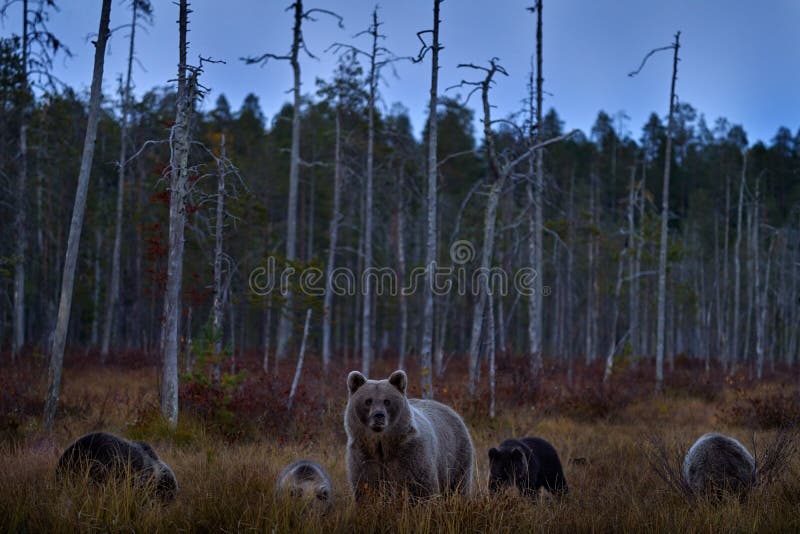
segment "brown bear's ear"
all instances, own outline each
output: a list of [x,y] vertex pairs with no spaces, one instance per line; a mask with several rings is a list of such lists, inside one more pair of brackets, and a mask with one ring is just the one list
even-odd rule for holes
[[401,370],[397,370],[390,375],[389,379],[389,383],[397,388],[401,393],[405,395],[406,391],[407,383],[407,376],[405,372]]
[[489,449],[488,454],[490,460],[494,460],[497,456],[498,454],[498,450],[495,448],[493,447]]
[[361,386],[365,384],[367,380],[364,375],[357,371],[351,371],[348,376],[348,380],[347,380],[349,392],[351,394],[355,393]]

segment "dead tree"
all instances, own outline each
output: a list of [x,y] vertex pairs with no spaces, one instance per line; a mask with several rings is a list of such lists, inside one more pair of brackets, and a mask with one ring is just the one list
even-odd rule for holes
[[[420,356],[420,374],[423,398],[433,398],[434,394],[432,380],[433,371],[434,303],[433,285],[434,281],[434,268],[437,258],[437,238],[438,168],[437,162],[438,124],[437,120],[439,53],[442,48],[439,41],[440,7],[442,0],[433,0],[433,29],[422,31],[417,34],[422,43],[422,47],[416,61],[421,62],[428,51],[431,51],[431,78],[428,125],[427,184],[427,225],[425,253],[425,279],[423,297],[423,329]],[[421,36],[430,33],[432,36],[432,42],[429,46]]]
[[287,410],[291,411],[296,391],[302,371],[307,340],[312,310],[310,308],[307,310],[302,341],[295,372],[287,403]]
[[739,358],[739,325],[741,290],[741,245],[742,223],[744,191],[746,178],[747,164],[747,152],[743,152],[742,170],[739,188],[739,195],[737,211],[737,234],[733,250],[734,260],[734,302],[732,312],[732,337],[730,347],[731,352],[729,358],[731,372],[735,371]]
[[132,17],[130,26],[129,47],[126,78],[121,98],[120,156],[118,166],[115,235],[112,253],[112,266],[104,319],[101,349],[101,361],[104,363],[108,355],[111,340],[114,317],[119,298],[123,210],[124,204],[124,189],[127,153],[128,118],[132,80],[132,67],[134,59],[135,35],[138,22],[138,13],[140,8],[145,16],[151,15],[152,8],[148,0],[131,0]]
[[48,373],[48,387],[44,413],[44,427],[47,432],[52,431],[59,395],[65,345],[72,302],[74,280],[87,197],[89,181],[93,159],[99,119],[103,72],[106,44],[110,33],[109,28],[111,0],[103,0],[99,25],[95,47],[95,54],[87,124],[76,193],[67,246],[62,282],[59,307]]
[[680,31],[675,34],[675,40],[673,44],[652,50],[645,56],[640,67],[628,76],[634,76],[640,72],[648,58],[658,51],[673,50],[673,61],[667,131],[664,174],[662,196],[661,232],[659,254],[658,283],[657,341],[656,354],[656,381],[655,388],[657,392],[661,392],[663,385],[663,367],[665,348],[666,311],[666,273],[668,234],[669,206],[669,192],[672,146],[672,137],[674,133],[674,123],[673,119],[675,99],[675,88],[677,73]]
[[[543,301],[543,288],[542,279],[544,271],[543,262],[543,208],[544,176],[543,151],[541,147],[529,156],[535,160],[535,177],[532,184],[528,181],[526,190],[529,200],[533,205],[533,216],[530,220],[532,225],[529,240],[529,263],[538,271],[534,281],[534,287],[529,300],[529,365],[531,377],[535,386],[542,365],[543,313],[542,309]],[[530,9],[536,12],[536,133],[535,141],[540,144],[544,139],[541,134],[543,89],[542,64],[542,0],[537,0],[535,7]],[[535,126],[531,123],[531,134]]]
[[548,145],[572,136],[576,131],[530,146],[523,154],[505,163],[501,163],[496,147],[492,129],[491,108],[488,92],[494,83],[494,76],[499,73],[507,76],[505,69],[499,65],[497,58],[491,58],[488,68],[471,64],[460,64],[458,68],[468,68],[483,71],[485,75],[482,81],[463,81],[456,87],[469,86],[473,87],[467,98],[480,90],[482,103],[484,139],[487,161],[489,169],[487,204],[484,212],[483,233],[480,269],[482,275],[477,277],[480,284],[473,311],[472,324],[470,331],[469,360],[469,393],[475,395],[480,369],[479,363],[480,345],[484,314],[489,287],[489,276],[494,248],[496,217],[499,200],[503,187],[513,170],[523,161],[527,161],[534,152]]
[[[299,58],[301,49],[311,58],[316,58],[306,46],[302,29],[303,20],[314,21],[313,14],[318,13],[330,15],[336,18],[342,28],[342,20],[340,16],[330,11],[322,9],[310,9],[304,12],[302,0],[296,0],[286,9],[294,12],[293,37],[289,55],[280,56],[269,52],[256,57],[241,58],[248,64],[256,64],[265,65],[269,59],[289,61],[293,72],[293,85],[292,89],[293,99],[292,132],[286,231],[286,261],[291,262],[297,260],[297,213],[300,159],[300,117],[301,95],[301,70]],[[285,297],[284,310],[280,313],[276,344],[276,359],[284,359],[292,333],[292,317],[293,295],[291,288]]]

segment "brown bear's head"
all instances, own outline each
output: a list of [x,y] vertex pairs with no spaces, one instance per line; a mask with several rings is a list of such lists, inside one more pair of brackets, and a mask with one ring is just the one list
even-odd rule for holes
[[348,385],[349,393],[348,410],[355,415],[359,422],[376,434],[389,431],[396,422],[401,419],[407,408],[407,400],[405,396],[407,381],[407,377],[404,371],[399,370],[392,373],[387,380],[368,380],[364,375],[357,371],[352,371],[348,376]]
[[491,448],[488,452],[490,463],[489,490],[495,492],[502,491],[508,488],[516,486],[520,486],[529,475],[527,458],[525,453],[520,447],[505,447],[501,446],[500,448]]

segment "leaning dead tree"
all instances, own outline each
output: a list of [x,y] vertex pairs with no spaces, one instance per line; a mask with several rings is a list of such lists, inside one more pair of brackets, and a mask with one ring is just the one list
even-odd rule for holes
[[79,245],[84,219],[90,174],[92,166],[100,112],[100,102],[102,94],[102,82],[106,44],[110,33],[109,29],[111,0],[103,0],[97,38],[95,42],[95,54],[88,117],[77,187],[66,252],[57,321],[55,329],[48,373],[48,387],[44,413],[44,427],[47,432],[52,431],[59,395],[64,353],[72,302],[74,281],[78,257]]
[[496,147],[492,125],[491,108],[489,92],[494,83],[494,78],[497,73],[507,76],[507,72],[498,62],[497,58],[492,58],[489,62],[489,67],[472,64],[460,64],[458,68],[467,68],[485,72],[484,78],[479,81],[463,81],[455,87],[473,87],[467,97],[467,101],[475,92],[480,91],[483,115],[484,142],[489,172],[488,182],[489,188],[483,223],[483,237],[479,270],[481,275],[477,277],[479,283],[478,292],[473,311],[469,348],[469,391],[472,396],[476,393],[480,369],[480,341],[483,330],[484,314],[488,296],[492,290],[489,286],[491,268],[494,249],[496,218],[499,199],[505,183],[515,168],[524,161],[528,161],[532,153],[548,145],[566,139],[578,131],[576,129],[564,135],[532,145],[519,156],[514,159],[503,163]]
[[[301,50],[310,58],[317,58],[309,51],[304,39],[302,27],[304,21],[314,21],[314,14],[324,14],[332,16],[338,20],[339,27],[343,27],[341,17],[329,10],[315,8],[304,11],[302,0],[296,0],[286,9],[294,11],[294,19],[292,44],[288,55],[278,55],[271,53],[242,58],[246,64],[255,64],[266,65],[270,59],[290,62],[293,73],[293,84],[292,91],[293,99],[292,136],[290,156],[289,188],[286,229],[286,261],[291,262],[297,260],[297,215],[300,157],[300,117],[301,95],[301,70],[299,58]],[[282,359],[286,354],[292,331],[292,318],[293,294],[290,289],[287,294],[283,310],[280,314],[276,346],[276,359]]]
[[643,59],[641,64],[637,70],[630,73],[629,76],[634,76],[640,72],[649,58],[658,51],[673,50],[673,68],[672,72],[667,130],[664,173],[662,193],[661,233],[660,238],[658,278],[657,323],[656,370],[656,381],[655,388],[657,392],[661,392],[663,385],[663,368],[665,348],[666,308],[666,273],[668,234],[669,206],[669,191],[671,164],[672,140],[674,133],[675,86],[677,74],[680,31],[675,34],[675,41],[671,45],[651,50]]
[[[375,109],[378,85],[383,67],[397,60],[388,49],[378,43],[386,37],[379,32],[381,24],[378,18],[378,9],[376,5],[372,14],[372,21],[368,29],[358,33],[356,36],[369,35],[371,47],[366,51],[352,45],[335,42],[330,48],[336,52],[348,50],[367,59],[369,64],[367,79],[367,141],[366,158],[363,255],[365,273],[373,268],[374,184]],[[373,323],[373,277],[368,275],[364,277],[361,338],[362,370],[365,376],[369,376],[374,342]]]
[[[438,200],[437,129],[437,122],[439,53],[442,48],[439,42],[440,6],[443,0],[433,0],[433,29],[417,32],[418,37],[422,43],[422,47],[415,62],[421,62],[429,50],[431,54],[431,78],[428,125],[427,190],[427,226],[425,252],[425,271],[422,344],[420,354],[420,374],[423,398],[433,398],[434,394],[432,380],[433,369],[434,305],[433,285],[434,281],[433,268],[437,259],[437,204]],[[421,36],[431,33],[432,41],[429,46]]]

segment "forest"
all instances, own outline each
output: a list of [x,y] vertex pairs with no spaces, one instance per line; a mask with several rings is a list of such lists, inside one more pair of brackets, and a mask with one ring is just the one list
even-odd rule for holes
[[[780,126],[768,142],[750,142],[745,125],[714,119],[681,98],[681,32],[641,45],[642,71],[654,54],[670,56],[671,72],[662,73],[670,101],[653,98],[653,112],[645,124],[633,125],[625,113],[599,110],[590,131],[570,130],[547,100],[546,6],[539,0],[530,8],[532,71],[511,79],[498,58],[460,65],[461,85],[438,86],[439,25],[446,25],[450,2],[430,0],[432,19],[419,21],[420,50],[392,52],[383,46],[381,10],[375,6],[368,26],[350,41],[330,43],[337,66],[331,78],[300,82],[304,63],[313,60],[303,38],[321,24],[340,24],[337,13],[296,0],[286,10],[286,49],[236,58],[254,68],[291,70],[286,99],[276,116],[266,117],[254,92],[238,104],[204,84],[203,74],[219,61],[186,48],[194,8],[185,0],[167,6],[145,0],[86,2],[100,9],[89,95],[54,79],[53,64],[71,53],[47,25],[63,1],[4,0],[0,14],[23,5],[21,21],[6,19],[0,42],[0,387],[0,449],[8,476],[0,484],[0,528],[11,531],[226,529],[371,531],[560,530],[755,530],[798,529],[799,461],[787,452],[777,475],[742,499],[688,501],[675,487],[673,476],[689,444],[712,429],[734,435],[767,461],[800,417],[800,127]],[[349,370],[383,378],[397,368],[407,371],[409,396],[442,401],[463,415],[476,446],[478,507],[455,495],[396,508],[386,502],[352,503],[346,488],[342,420]],[[122,488],[101,492],[58,485],[51,475],[60,450],[80,434],[103,430],[160,445],[182,487],[175,505],[154,508]],[[484,491],[489,447],[510,436],[539,435],[558,445],[571,495],[530,504],[518,495],[494,499]],[[311,523],[298,505],[281,505],[274,493],[275,476],[287,462],[306,455],[328,463],[334,482],[335,510]],[[135,91],[137,41],[155,17],[176,17],[175,73],[157,87]],[[426,126],[419,137],[403,104],[380,105],[382,84],[396,62],[411,62],[430,73]],[[127,72],[114,81],[115,93],[103,95],[103,62],[111,27],[126,49]],[[500,81],[526,85],[527,98],[511,116],[495,116],[493,88]]]

